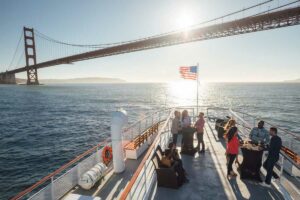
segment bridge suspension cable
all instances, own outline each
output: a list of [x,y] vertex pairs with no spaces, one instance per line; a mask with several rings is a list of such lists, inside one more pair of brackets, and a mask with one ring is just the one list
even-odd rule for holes
[[[147,37],[140,38],[140,39],[124,41],[120,42],[109,43],[95,44],[78,44],[65,42],[54,39],[49,36],[46,35],[37,30],[34,30],[38,37],[39,37],[49,41],[52,42],[60,44],[65,45],[76,47],[87,47],[92,48],[99,49],[110,46],[126,44],[127,43],[135,42],[147,39],[149,39],[162,36],[169,34],[183,31],[185,29],[178,29],[171,31],[162,33]],[[240,10],[232,12],[222,16],[208,20],[189,26],[188,28],[192,28],[200,25],[204,25],[227,17],[255,8],[271,2],[275,0],[268,0],[263,2],[262,2]]]
[[[144,40],[159,37],[170,34],[184,31],[184,29],[177,29],[175,30],[147,37],[140,38],[140,39],[124,41],[120,42],[109,43],[93,44],[79,44],[60,41],[46,35],[37,30],[35,30],[37,36],[50,42],[53,42],[59,44],[68,46],[84,48],[99,49],[110,47],[112,46],[125,44]],[[190,26],[186,28],[189,29],[201,26],[218,20],[244,12],[261,6],[272,2],[275,0],[268,0],[262,2],[233,12],[208,20],[207,20]],[[300,1],[300,0],[298,0],[282,5],[278,6],[274,8],[270,9],[251,15],[249,16],[256,16],[262,14],[288,6],[296,3]]]
[[[20,47],[21,42],[23,38],[23,32],[20,33],[22,34],[20,34],[18,42],[16,47],[12,58],[7,68],[7,70],[10,70],[12,66],[12,65],[14,62],[17,55],[18,51]],[[18,64],[17,65],[18,67]]]

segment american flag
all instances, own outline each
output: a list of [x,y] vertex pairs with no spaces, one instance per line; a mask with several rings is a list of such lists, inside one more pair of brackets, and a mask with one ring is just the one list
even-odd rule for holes
[[196,80],[197,78],[197,73],[198,67],[196,66],[182,66],[184,67],[180,67],[179,73],[180,72],[182,78],[187,79]]

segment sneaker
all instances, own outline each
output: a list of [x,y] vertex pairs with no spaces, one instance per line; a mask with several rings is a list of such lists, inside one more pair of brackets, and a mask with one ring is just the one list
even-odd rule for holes
[[260,183],[259,184],[264,187],[271,188],[271,184],[268,184],[264,182]]
[[279,178],[277,179],[272,179],[272,182],[277,184],[278,186],[280,183],[280,179]]
[[205,153],[205,150],[200,150],[202,151],[198,151],[201,153]]

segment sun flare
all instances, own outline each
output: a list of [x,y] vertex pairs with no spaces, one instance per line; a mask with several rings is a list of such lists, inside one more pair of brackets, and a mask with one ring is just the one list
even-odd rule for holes
[[186,29],[192,25],[193,25],[194,21],[193,17],[190,13],[185,10],[180,14],[179,15],[177,19],[177,26],[180,28],[182,28]]
[[[197,86],[196,81],[186,80],[181,80],[183,81],[178,81],[170,82],[168,85],[168,93],[170,96],[172,103],[172,104],[177,105],[196,105],[197,91]],[[198,90],[199,92],[199,104],[202,98],[201,98],[204,94],[205,88],[205,84],[203,83],[202,82],[199,86]]]

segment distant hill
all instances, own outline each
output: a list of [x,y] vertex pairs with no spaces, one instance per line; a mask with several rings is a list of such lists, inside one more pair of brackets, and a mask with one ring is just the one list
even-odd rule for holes
[[[60,83],[124,83],[127,81],[120,79],[116,78],[112,78],[94,77],[86,77],[88,78],[83,78],[65,79],[40,79],[39,82],[43,84]],[[26,83],[26,79],[22,79],[16,78],[16,82],[19,84]]]
[[291,80],[285,80],[284,82],[296,83],[300,83],[300,77],[299,79]]

